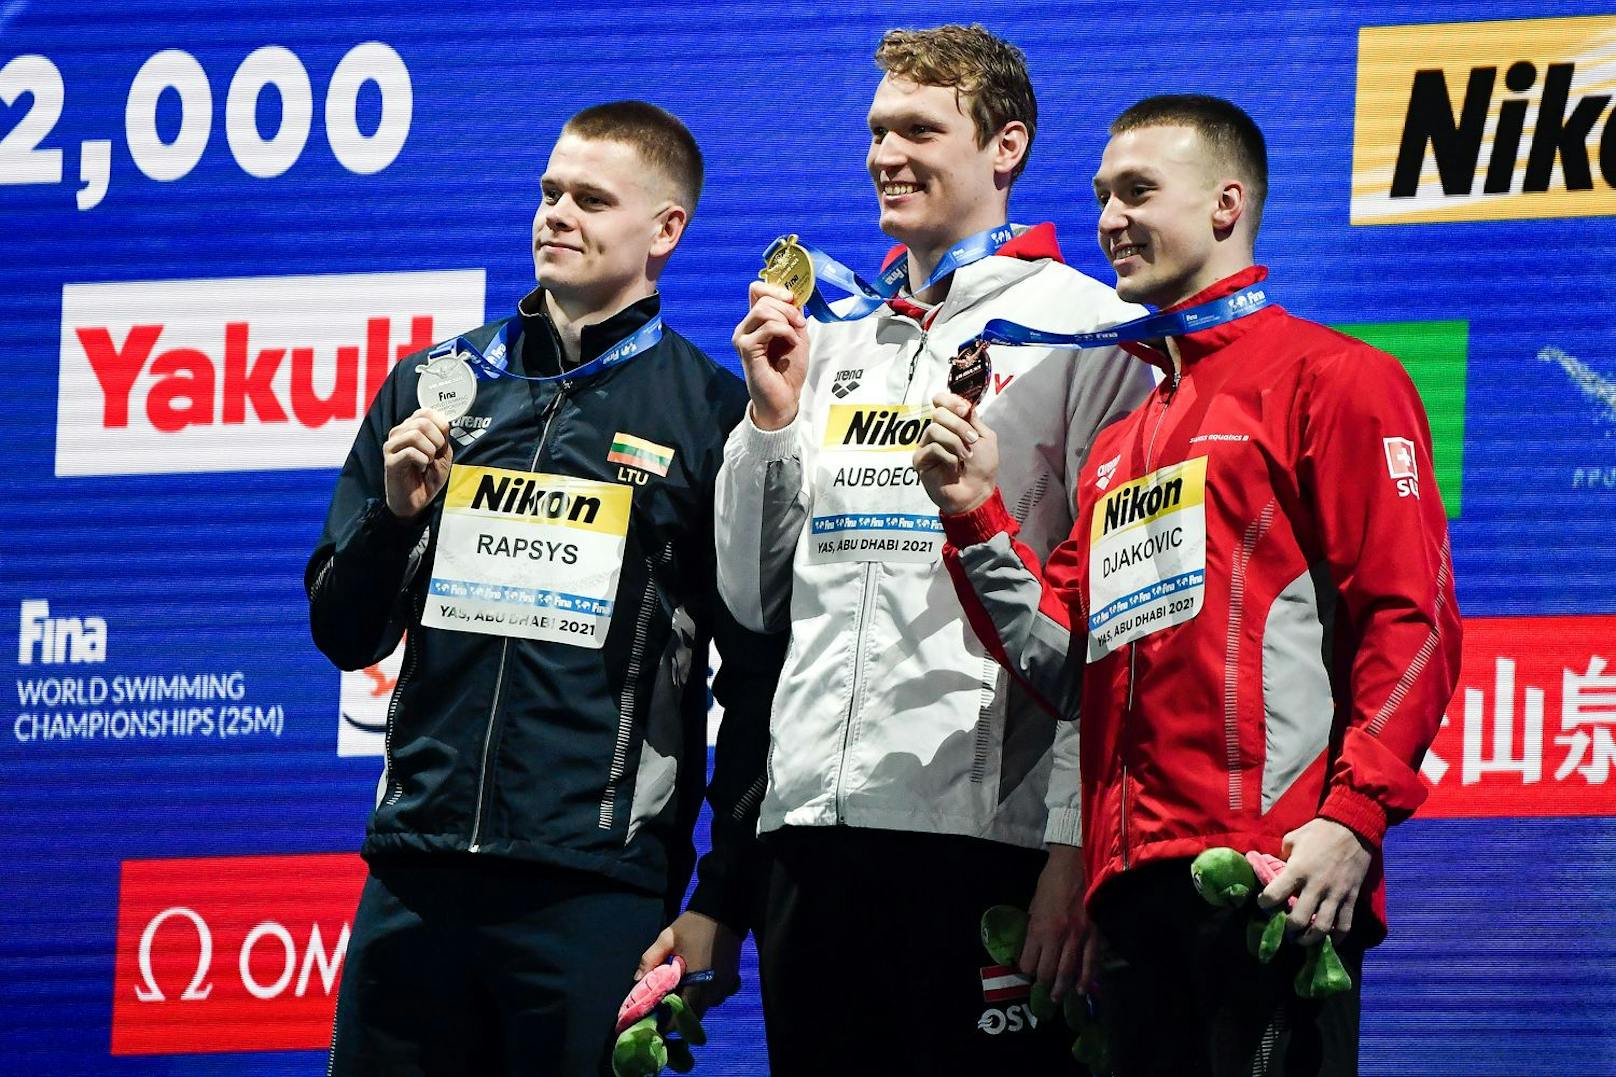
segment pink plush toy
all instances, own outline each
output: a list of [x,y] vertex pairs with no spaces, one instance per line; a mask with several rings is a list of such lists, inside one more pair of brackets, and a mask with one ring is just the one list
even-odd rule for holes
[[678,988],[685,974],[686,967],[682,958],[675,954],[669,963],[654,968],[635,984],[620,1007],[615,1030],[620,1034],[640,1019],[651,1014],[666,997]]
[[615,1077],[652,1077],[666,1067],[680,1073],[688,1073],[696,1063],[688,1047],[705,1044],[705,1035],[699,1020],[677,992],[680,987],[693,983],[711,981],[713,973],[707,970],[687,975],[685,961],[675,954],[668,963],[650,970],[633,987],[620,1007],[616,1027],[618,1034],[611,1059]]

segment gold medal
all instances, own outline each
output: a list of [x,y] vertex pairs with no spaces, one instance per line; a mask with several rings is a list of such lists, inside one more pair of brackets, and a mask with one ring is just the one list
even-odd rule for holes
[[789,234],[774,241],[763,254],[765,264],[758,276],[766,282],[783,287],[792,292],[794,304],[799,308],[803,307],[815,291],[815,277],[811,259],[807,251],[800,245],[796,234]]

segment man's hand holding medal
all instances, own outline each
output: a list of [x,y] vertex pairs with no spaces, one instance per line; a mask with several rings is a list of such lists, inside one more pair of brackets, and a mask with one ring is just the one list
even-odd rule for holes
[[947,391],[932,397],[936,409],[911,459],[929,496],[945,514],[967,513],[989,500],[996,486],[998,455],[996,435],[981,419],[977,407],[987,387],[992,371],[987,341],[976,338],[964,344],[951,362]]
[[752,421],[762,430],[777,430],[789,425],[796,416],[807,369],[808,357],[807,319],[802,308],[813,293],[815,284],[811,260],[792,234],[775,242],[765,254],[765,267],[749,289],[750,310],[731,338],[742,363],[752,402]]

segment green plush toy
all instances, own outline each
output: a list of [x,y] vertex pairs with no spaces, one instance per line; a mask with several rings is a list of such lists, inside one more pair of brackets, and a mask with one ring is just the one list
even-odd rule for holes
[[617,1037],[612,1054],[612,1068],[616,1077],[653,1077],[665,1067],[679,1073],[688,1073],[696,1065],[689,1046],[702,1046],[706,1041],[706,1035],[697,1016],[676,992],[680,986],[712,979],[710,970],[686,975],[684,960],[676,955],[669,963],[652,970],[635,985],[620,1008]]
[[[1096,1074],[1110,1070],[1110,1050],[1103,1027],[1092,1012],[1086,997],[1076,990],[1067,992],[1058,1008],[1046,984],[1033,983],[1027,1007],[1039,1022],[1055,1017],[1058,1009],[1066,1024],[1076,1035],[1072,1050],[1074,1058]],[[1013,968],[1024,947],[1028,928],[1028,914],[1024,911],[1007,905],[997,905],[986,910],[981,919],[980,932],[984,948],[997,964]]]
[[[1243,855],[1233,848],[1217,847],[1202,852],[1191,864],[1192,880],[1198,892],[1208,903],[1217,907],[1239,908],[1273,881],[1284,867],[1284,862],[1268,854],[1252,852]],[[1325,998],[1351,989],[1352,981],[1328,935],[1319,942],[1306,948],[1305,959],[1292,984],[1299,997],[1310,999]],[[1270,913],[1256,909],[1247,931],[1247,948],[1265,965],[1277,954],[1285,937],[1285,909],[1276,909]]]

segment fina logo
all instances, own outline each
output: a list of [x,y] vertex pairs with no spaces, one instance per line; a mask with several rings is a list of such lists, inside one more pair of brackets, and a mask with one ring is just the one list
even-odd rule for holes
[[41,664],[97,664],[106,662],[108,629],[105,619],[99,616],[52,617],[48,600],[24,599],[19,606],[18,665],[31,665],[35,662],[36,649]]

